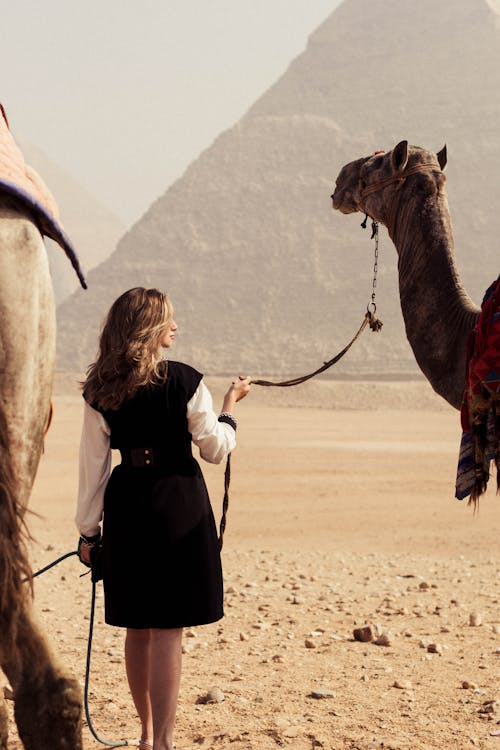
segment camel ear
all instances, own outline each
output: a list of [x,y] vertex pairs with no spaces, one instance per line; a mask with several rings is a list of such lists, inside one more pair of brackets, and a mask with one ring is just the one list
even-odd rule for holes
[[446,143],[441,150],[437,153],[437,158],[442,171],[445,167],[447,163],[447,150]]
[[399,172],[403,170],[406,166],[408,159],[408,141],[404,140],[395,146],[392,152],[391,159],[391,163],[394,171]]

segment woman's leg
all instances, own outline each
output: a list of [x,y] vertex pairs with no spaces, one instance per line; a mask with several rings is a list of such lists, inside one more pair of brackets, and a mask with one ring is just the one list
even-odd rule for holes
[[126,672],[132,698],[141,722],[141,739],[153,745],[153,724],[150,694],[150,664],[151,642],[151,629],[127,629],[125,644],[125,654]]
[[150,671],[150,697],[153,722],[154,750],[173,750],[173,737],[181,673],[182,651],[182,629],[151,629]]

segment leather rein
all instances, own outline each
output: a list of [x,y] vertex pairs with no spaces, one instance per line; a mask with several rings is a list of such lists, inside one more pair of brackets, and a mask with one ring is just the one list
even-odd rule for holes
[[395,198],[392,202],[387,223],[387,229],[392,240],[394,237],[394,228],[396,217],[398,211],[401,192],[399,192],[407,177],[420,172],[427,171],[442,171],[437,163],[423,163],[399,172],[391,176],[366,185],[360,191],[360,206],[367,215],[371,215],[366,210],[364,203],[364,199],[373,193],[383,189],[391,184],[398,183],[397,192]]

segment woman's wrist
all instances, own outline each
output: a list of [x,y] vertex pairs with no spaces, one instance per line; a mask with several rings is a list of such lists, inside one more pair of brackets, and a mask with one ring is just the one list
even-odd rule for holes
[[93,546],[99,542],[101,538],[101,534],[100,531],[92,536],[88,536],[81,533],[79,538],[83,541],[82,542],[90,546]]
[[223,404],[222,406],[221,413],[232,413],[234,409],[236,403],[236,399],[230,391],[224,398]]
[[219,416],[217,421],[229,424],[236,432],[237,426],[237,421],[233,414],[228,412],[222,411]]

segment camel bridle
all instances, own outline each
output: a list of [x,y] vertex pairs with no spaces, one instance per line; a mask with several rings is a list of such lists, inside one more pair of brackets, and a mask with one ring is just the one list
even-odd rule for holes
[[400,200],[400,189],[408,177],[415,174],[426,171],[442,171],[439,165],[434,163],[422,163],[396,173],[386,178],[381,179],[372,183],[364,184],[364,188],[360,186],[364,181],[360,179],[359,183],[360,189],[360,198],[359,205],[363,212],[371,217],[365,206],[364,201],[367,196],[384,189],[391,184],[398,183],[397,191],[394,199],[391,203],[387,225],[389,235],[393,240],[394,236],[394,227]]

